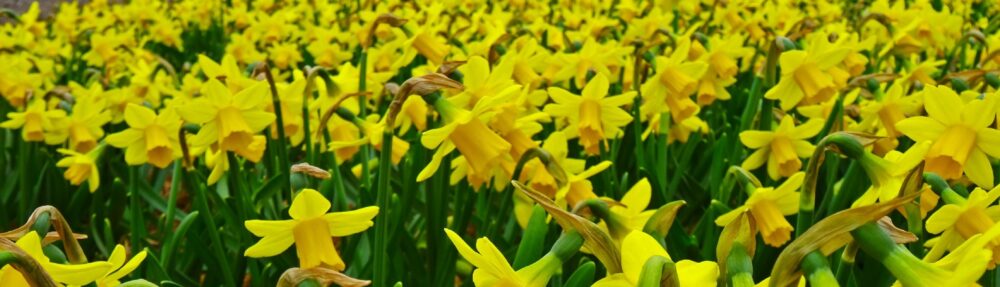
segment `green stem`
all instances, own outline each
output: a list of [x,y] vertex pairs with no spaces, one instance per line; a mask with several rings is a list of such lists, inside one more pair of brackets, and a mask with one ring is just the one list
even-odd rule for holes
[[826,257],[817,251],[813,251],[805,256],[801,264],[804,273],[807,279],[812,286],[840,286],[828,263]]
[[[275,81],[271,72],[269,66],[265,66],[264,73],[270,87],[274,112],[276,116],[277,131],[279,139],[277,141],[278,158],[279,174],[283,174],[282,181],[284,188],[288,193],[289,198],[293,198],[293,193],[290,182],[290,174],[288,171],[290,167],[288,159],[288,150],[286,147],[286,141],[287,139],[285,135],[283,114],[280,100]],[[307,128],[306,133],[309,132]]]
[[739,243],[734,243],[726,260],[726,272],[729,277],[730,282],[730,286],[739,287],[747,287],[754,286],[753,278],[752,277],[753,271],[752,260],[745,247]]
[[140,167],[136,166],[131,166],[129,169],[129,184],[130,204],[129,208],[131,212],[131,217],[130,221],[131,225],[131,248],[132,254],[138,253],[143,247],[143,242],[146,236],[145,234],[146,230],[144,222],[145,222],[142,211],[143,210],[140,206],[141,202],[141,197],[139,193],[138,181],[140,180]]
[[233,287],[237,286],[236,282],[226,256],[223,243],[218,233],[219,229],[215,221],[208,204],[208,199],[204,184],[195,185],[189,177],[184,177],[184,183],[188,185],[189,190],[193,190],[195,194],[194,203],[204,221],[212,247],[210,249],[218,264],[217,268],[221,271],[225,285]]
[[176,204],[180,188],[182,177],[183,175],[181,162],[175,160],[171,183],[170,191],[165,212],[165,216],[161,228],[164,233],[163,239],[169,238],[172,229],[172,224],[176,208]]
[[391,256],[388,252],[388,245],[390,241],[387,237],[388,232],[390,216],[390,199],[391,193],[389,190],[392,163],[391,159],[393,134],[391,129],[387,129],[383,134],[382,149],[380,155],[376,203],[380,210],[381,216],[375,220],[375,245],[376,249],[374,259],[375,270],[374,271],[374,286],[388,286],[390,273],[389,267],[389,260]]

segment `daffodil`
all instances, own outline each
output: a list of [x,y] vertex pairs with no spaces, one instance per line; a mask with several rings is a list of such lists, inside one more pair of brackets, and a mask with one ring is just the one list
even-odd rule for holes
[[780,107],[784,110],[789,110],[800,103],[813,104],[825,101],[834,95],[837,91],[833,76],[828,73],[835,65],[840,64],[850,51],[846,48],[816,44],[810,46],[805,50],[796,50],[783,52],[779,59],[779,66],[781,70],[781,77],[777,84],[765,93],[765,99],[780,100]]
[[899,121],[895,128],[918,143],[927,141],[932,142],[930,146],[913,152],[925,155],[925,172],[934,172],[946,179],[956,179],[961,177],[963,173],[975,184],[985,188],[992,188],[994,184],[993,170],[987,155],[995,158],[1000,157],[1000,131],[990,127],[996,116],[996,97],[988,97],[984,100],[975,99],[968,102],[963,101],[951,88],[941,86],[926,86],[924,92],[924,106],[928,116],[912,117]]
[[0,127],[11,129],[21,129],[21,135],[23,140],[27,142],[35,142],[44,141],[51,144],[57,144],[61,142],[64,137],[60,137],[56,131],[65,127],[66,111],[59,109],[47,109],[45,100],[40,99],[32,100],[23,112],[11,112],[7,114],[8,120],[0,124]]
[[126,149],[125,162],[131,165],[139,165],[147,162],[160,168],[164,168],[180,155],[180,146],[178,140],[178,134],[181,124],[180,118],[174,110],[169,108],[165,109],[158,115],[152,110],[146,107],[133,104],[129,104],[125,112],[125,119],[129,126],[126,130],[107,136],[107,142],[113,146]]
[[[967,240],[976,235],[984,233],[1000,220],[1000,205],[993,205],[1000,196],[1000,186],[988,192],[978,187],[970,193],[967,199],[960,196],[949,190],[944,192],[943,197],[948,203],[937,210],[926,220],[926,230],[932,234],[940,234],[940,236],[927,243],[933,245],[927,256],[932,259],[937,259],[946,251],[951,251]],[[1000,239],[989,242],[987,246],[993,250],[993,259],[991,265],[997,264],[1000,260]]]
[[766,131],[748,130],[740,133],[740,141],[749,148],[756,150],[742,162],[742,168],[749,170],[755,169],[767,162],[767,174],[773,179],[778,179],[789,176],[799,171],[802,165],[800,158],[806,158],[810,157],[815,147],[806,140],[818,134],[824,123],[820,120],[811,120],[799,126],[794,125],[792,116],[786,115],[782,119],[778,127],[773,131]]
[[473,108],[481,98],[517,92],[521,86],[516,84],[512,78],[513,68],[513,61],[509,60],[502,61],[495,67],[491,71],[489,62],[485,59],[478,56],[473,56],[466,63],[457,69],[464,75],[463,84],[465,88],[462,92],[449,99],[456,105],[466,108]]
[[897,82],[890,87],[888,91],[884,94],[872,101],[867,101],[862,104],[861,112],[863,120],[859,124],[864,128],[868,128],[877,124],[884,128],[887,136],[892,140],[902,135],[896,128],[896,124],[907,117],[916,113],[920,110],[920,98],[917,96],[908,96],[904,94],[902,82]]
[[[621,245],[621,263],[623,272],[612,274],[594,283],[593,286],[598,287],[627,286],[637,286],[646,262],[655,257],[661,257],[667,260],[672,260],[665,249],[650,235],[638,230],[634,230],[623,238]],[[697,262],[689,260],[681,260],[675,263],[679,286],[716,286],[720,272],[717,264],[711,261]]]
[[799,194],[798,189],[802,184],[805,174],[800,172],[791,176],[777,188],[764,187],[755,189],[743,205],[717,218],[714,223],[722,227],[742,216],[751,216],[756,225],[756,229],[761,233],[765,243],[778,248],[790,239],[793,227],[784,217],[797,213],[799,209]]
[[561,266],[562,262],[557,256],[547,255],[530,265],[515,271],[505,257],[489,239],[485,237],[478,239],[476,245],[478,252],[474,250],[457,234],[449,229],[445,229],[447,236],[457,249],[460,255],[476,267],[472,276],[474,285],[487,287],[492,286],[507,286],[514,287],[521,286],[530,287],[535,286],[539,287],[546,286],[550,278]]
[[[81,286],[92,283],[99,279],[111,269],[113,268],[112,264],[105,262],[95,262],[80,264],[61,264],[53,262],[43,253],[41,237],[35,232],[29,232],[16,241],[16,245],[36,261],[37,261],[44,271],[57,283]],[[24,278],[22,274],[11,265],[6,265],[0,271],[0,281],[5,286],[16,287],[23,286],[23,287],[34,286]]]
[[136,254],[135,253],[131,259],[126,259],[126,251],[124,246],[120,245],[116,245],[106,262],[110,264],[110,268],[104,276],[97,279],[95,283],[99,287],[113,287],[121,285],[120,279],[126,276],[137,268],[143,262],[147,255],[147,251],[143,250]]
[[648,179],[643,178],[629,189],[622,197],[620,201],[621,205],[614,205],[610,207],[611,211],[620,216],[625,220],[625,225],[633,230],[642,230],[648,220],[655,212],[655,210],[646,210],[649,204],[652,190]]
[[513,173],[514,163],[509,154],[512,145],[486,126],[485,122],[492,114],[493,108],[503,103],[506,97],[495,97],[480,100],[471,111],[460,108],[443,98],[436,99],[433,104],[444,120],[445,125],[436,129],[425,131],[421,137],[421,143],[425,148],[438,148],[430,162],[418,175],[417,180],[422,181],[430,177],[438,168],[444,156],[456,149],[464,156],[472,172],[479,174],[491,174],[494,168],[501,167],[509,173]]
[[[352,146],[360,146],[364,144],[370,144],[377,150],[381,151],[383,138],[382,137],[386,123],[383,121],[379,121],[379,115],[370,115],[367,120],[355,119],[355,124],[359,126],[364,133],[364,137],[358,139],[353,141],[335,141],[330,143],[330,149],[339,149]],[[394,164],[398,164],[404,155],[405,156],[410,146],[408,142],[393,135],[392,146],[393,144],[391,159]]]
[[325,266],[338,270],[345,269],[345,264],[338,254],[331,237],[343,237],[364,231],[373,225],[372,219],[380,212],[378,207],[371,206],[351,211],[327,213],[331,207],[331,203],[317,191],[312,189],[304,189],[295,196],[288,212],[292,219],[288,220],[249,220],[245,222],[245,227],[253,234],[263,238],[245,251],[244,256],[258,258],[275,256],[283,252],[294,243],[299,260],[299,267],[304,269],[319,266]]
[[555,65],[562,68],[551,78],[555,81],[561,81],[567,79],[571,79],[577,88],[583,86],[587,80],[588,73],[593,72],[597,75],[602,75],[605,77],[612,77],[615,71],[624,64],[623,57],[630,52],[629,49],[617,44],[616,42],[599,43],[593,38],[588,37],[583,43],[579,50],[572,53],[564,53],[558,54],[552,59]]
[[55,166],[65,168],[64,177],[74,185],[79,185],[87,181],[90,192],[95,192],[100,184],[100,178],[96,162],[102,153],[105,147],[103,143],[85,154],[68,149],[59,149],[58,152],[66,156],[57,162]]
[[263,154],[264,146],[253,145],[256,137],[264,137],[258,134],[275,120],[275,115],[265,111],[265,106],[269,103],[267,93],[267,83],[259,82],[233,95],[219,80],[211,79],[202,88],[203,96],[184,106],[176,108],[177,113],[186,121],[203,125],[197,134],[190,139],[190,143],[195,146],[207,146],[211,144],[218,144],[221,149],[227,151],[232,151],[252,161],[258,161]]
[[[439,64],[443,63],[444,59],[450,52],[450,48],[445,40],[438,35],[436,29],[433,25],[426,25],[426,26],[415,29],[412,37],[407,42],[409,46],[411,46],[427,59],[429,61],[435,64]],[[428,22],[432,24],[436,22]]]
[[600,146],[602,141],[619,137],[623,134],[621,128],[632,121],[632,115],[618,107],[631,103],[636,94],[635,91],[616,96],[608,97],[609,80],[603,74],[597,74],[583,89],[581,96],[576,96],[561,88],[553,87],[548,90],[551,97],[555,102],[546,106],[545,112],[557,117],[566,118],[570,123],[564,130],[569,138],[579,137],[581,145],[585,148],[588,154],[595,155],[600,152]]
[[674,51],[667,57],[659,56],[655,58],[656,74],[652,76],[642,85],[641,90],[645,101],[641,111],[647,117],[669,111],[674,122],[680,122],[698,113],[699,107],[690,97],[698,90],[698,81],[707,71],[710,65],[701,61],[689,61],[688,56],[691,45],[690,40],[681,40]]

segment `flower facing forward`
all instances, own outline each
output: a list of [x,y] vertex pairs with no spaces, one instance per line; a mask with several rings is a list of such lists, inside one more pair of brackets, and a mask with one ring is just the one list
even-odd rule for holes
[[806,158],[810,157],[815,147],[806,140],[816,135],[823,126],[823,122],[819,120],[811,120],[799,126],[795,126],[791,116],[785,116],[775,131],[745,131],[740,133],[740,140],[746,147],[757,150],[745,159],[741,167],[748,170],[756,169],[766,162],[768,175],[775,180],[792,175],[800,170],[802,165],[800,157]]
[[63,139],[52,131],[58,130],[60,125],[63,124],[67,116],[64,110],[58,109],[46,110],[46,102],[43,100],[33,100],[28,105],[25,111],[21,112],[10,112],[7,116],[9,119],[0,124],[0,128],[15,129],[20,128],[23,141],[32,142],[46,141],[51,144],[57,144]]
[[581,97],[576,96],[561,88],[555,87],[548,89],[549,93],[555,103],[547,105],[543,111],[554,116],[568,119],[569,124],[564,130],[569,137],[578,137],[588,154],[595,155],[600,152],[600,145],[603,140],[616,137],[622,134],[621,127],[631,122],[632,116],[618,107],[631,103],[636,94],[635,92],[629,92],[617,96],[607,97],[609,85],[609,79],[602,74],[597,74],[583,89]]
[[[634,230],[625,237],[621,245],[621,263],[623,272],[609,275],[593,284],[593,286],[600,287],[623,286],[637,286],[646,262],[657,256],[670,260],[670,256],[664,248],[651,236],[642,231]],[[676,261],[676,273],[678,277],[679,286],[715,286],[719,275],[719,269],[717,264],[711,261],[699,262],[688,260]]]
[[322,265],[341,271],[345,268],[345,264],[340,257],[330,237],[342,237],[362,232],[373,225],[372,219],[377,215],[379,208],[372,206],[351,211],[327,213],[332,204],[317,191],[312,189],[303,189],[294,199],[289,210],[290,220],[249,220],[245,222],[245,227],[252,233],[263,238],[245,251],[244,256],[257,258],[274,256],[280,254],[294,243],[299,258],[300,268],[310,268]]
[[764,97],[768,99],[780,100],[780,106],[782,110],[788,110],[801,103],[814,104],[826,101],[836,93],[837,87],[833,77],[829,71],[836,65],[842,62],[851,50],[830,45],[810,45],[806,51],[796,50],[782,53],[779,59],[779,65],[781,69],[781,77],[777,84],[766,93]]
[[800,172],[790,177],[777,188],[756,188],[743,205],[717,218],[715,223],[720,226],[725,226],[742,215],[747,215],[752,217],[766,244],[776,247],[781,246],[791,238],[792,226],[784,217],[798,212],[799,194],[797,190],[804,180],[804,173]]
[[203,125],[197,134],[191,138],[191,145],[196,146],[207,146],[216,142],[222,150],[232,151],[252,161],[258,161],[264,152],[264,145],[254,145],[255,137],[264,137],[257,134],[271,124],[276,119],[275,115],[264,110],[268,103],[266,82],[258,82],[233,95],[228,88],[216,79],[210,79],[202,88],[203,97],[197,99],[185,106],[177,109],[178,114],[186,121]]
[[[112,264],[105,262],[94,262],[82,264],[63,264],[52,262],[43,252],[41,239],[37,233],[32,231],[27,233],[16,242],[17,246],[35,260],[53,280],[58,283],[79,286],[90,284],[101,277],[113,268]],[[0,269],[0,283],[6,287],[25,287],[32,286],[22,274],[11,265],[8,264]]]
[[152,110],[146,107],[134,104],[128,104],[125,111],[125,120],[130,127],[125,130],[108,136],[106,141],[113,146],[126,149],[125,154],[125,161],[130,165],[139,165],[147,162],[159,168],[164,168],[180,155],[180,147],[178,139],[178,134],[181,124],[180,118],[173,109],[165,109],[158,115]]
[[[928,116],[911,117],[900,121],[896,124],[896,129],[917,142],[933,142],[928,148],[912,151],[924,155],[926,172],[934,172],[946,179],[959,179],[963,173],[975,184],[985,188],[992,188],[994,184],[993,171],[987,155],[1000,158],[1000,131],[989,127],[995,117],[996,96],[988,97],[984,100],[975,99],[966,103],[950,88],[943,86],[927,86],[924,91],[924,105]],[[921,147],[917,144],[913,148]]]

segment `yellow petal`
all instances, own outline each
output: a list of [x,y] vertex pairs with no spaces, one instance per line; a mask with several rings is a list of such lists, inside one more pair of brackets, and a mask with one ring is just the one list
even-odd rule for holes
[[623,239],[621,249],[621,258],[623,272],[628,280],[632,282],[638,282],[639,277],[645,263],[653,256],[661,256],[670,260],[670,257],[664,249],[653,237],[641,231],[633,230]]
[[56,264],[52,263],[43,265],[53,280],[62,283],[73,285],[86,285],[102,277],[110,271],[112,267],[110,263],[106,262],[92,262],[83,264]]
[[993,188],[994,184],[993,170],[989,160],[984,152],[978,149],[973,148],[964,166],[964,170],[969,179],[977,185],[983,188]]
[[280,254],[289,248],[295,241],[292,231],[284,234],[276,234],[264,237],[259,241],[244,251],[244,256],[258,258],[274,256]]
[[126,108],[124,114],[125,121],[132,127],[141,129],[154,122],[156,118],[156,114],[151,109],[131,103],[129,103]]
[[926,224],[927,231],[933,234],[938,234],[953,226],[956,221],[962,212],[962,208],[956,205],[950,204],[942,207],[928,218]]
[[718,264],[712,261],[696,262],[689,260],[681,260],[676,263],[676,269],[679,279],[680,286],[716,286],[717,280],[719,276],[719,272]]
[[945,126],[937,120],[927,117],[919,117],[911,117],[900,121],[896,123],[896,129],[916,141],[932,141],[937,139],[945,130]]
[[485,266],[486,265],[485,261],[480,254],[471,249],[471,247],[457,234],[449,229],[445,228],[444,230],[448,237],[456,248],[458,250],[459,254],[473,265],[477,267]]
[[621,199],[621,203],[625,205],[628,210],[636,214],[646,209],[649,203],[651,194],[651,186],[647,178],[643,178],[632,187]]
[[331,203],[321,194],[316,190],[306,188],[299,192],[294,199],[289,210],[289,214],[293,219],[304,220],[322,216],[331,208]]
[[1000,130],[989,128],[982,128],[977,133],[977,147],[983,151],[987,154],[995,158],[1000,158]]
[[598,73],[587,83],[582,92],[581,95],[584,98],[599,99],[603,98],[607,95],[609,86],[609,80],[604,74]]
[[740,141],[747,147],[752,149],[756,149],[760,148],[769,144],[774,137],[774,133],[769,131],[747,130],[749,131],[744,131],[739,134]]
[[927,86],[924,91],[924,107],[930,117],[946,125],[960,122],[961,118],[961,111],[965,104],[957,94],[952,89],[945,86]]
[[143,262],[147,255],[147,251],[144,249],[135,255],[123,265],[113,265],[116,266],[121,266],[119,269],[112,272],[105,276],[105,279],[117,280],[127,275],[133,271]]
[[261,237],[269,236],[273,235],[290,233],[297,223],[293,220],[247,220],[244,224],[247,230],[256,236]]
[[120,148],[124,148],[128,146],[137,140],[143,137],[143,132],[139,130],[135,129],[127,129],[120,132],[109,135],[106,137],[106,141],[111,145]]
[[372,219],[378,214],[379,208],[374,206],[367,207],[351,211],[330,213],[323,216],[324,218],[329,224],[330,234],[337,237],[345,236],[361,232],[367,229],[373,225]]

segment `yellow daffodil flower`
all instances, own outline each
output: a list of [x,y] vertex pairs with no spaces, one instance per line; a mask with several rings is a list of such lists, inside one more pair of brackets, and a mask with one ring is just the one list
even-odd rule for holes
[[[611,274],[592,285],[596,287],[629,286],[637,286],[644,266],[648,260],[656,256],[662,257],[668,260],[671,258],[665,249],[650,235],[638,230],[634,230],[623,238],[621,246],[621,255],[622,273]],[[679,286],[715,286],[720,272],[717,264],[711,261],[697,262],[689,260],[682,260],[675,263]]]
[[[944,199],[949,202],[933,213],[926,221],[926,227],[928,232],[941,235],[928,243],[934,243],[927,257],[936,259],[946,251],[950,251],[957,247],[965,241],[975,235],[984,233],[1000,220],[1000,205],[993,205],[1000,196],[1000,186],[987,192],[981,188],[977,188],[970,193],[967,199],[962,198],[952,192],[951,196],[945,195]],[[994,240],[986,245],[994,251],[991,266],[1000,262],[1000,240]]]
[[47,109],[45,101],[40,99],[32,100],[24,112],[11,112],[7,114],[8,120],[0,124],[0,127],[11,129],[21,129],[21,135],[23,140],[27,142],[35,142],[44,141],[50,144],[59,144],[64,138],[56,131],[65,128],[66,112],[60,109]]
[[714,222],[720,226],[725,226],[740,216],[751,216],[756,225],[756,229],[761,233],[765,243],[778,248],[790,239],[793,227],[784,217],[797,213],[799,209],[799,194],[798,190],[806,174],[800,172],[791,176],[777,188],[764,187],[755,189],[743,205],[717,218]]
[[179,157],[181,152],[178,138],[181,120],[174,109],[166,108],[158,115],[152,110],[144,106],[129,104],[125,111],[125,120],[130,128],[107,137],[107,142],[113,146],[126,149],[125,160],[129,165],[140,165],[148,162],[156,167],[163,168],[167,167],[174,159]]
[[756,169],[766,162],[768,175],[775,180],[792,175],[800,170],[802,165],[800,158],[807,158],[811,156],[815,147],[806,140],[816,135],[823,128],[823,122],[819,120],[811,120],[799,126],[794,125],[792,116],[786,115],[774,131],[764,131],[748,130],[740,133],[740,141],[749,148],[756,150],[743,161],[742,168],[749,170]]
[[197,134],[190,138],[190,143],[195,146],[205,146],[215,143],[224,151],[232,151],[252,161],[258,161],[262,155],[265,145],[255,145],[255,137],[264,137],[258,134],[275,120],[275,115],[264,110],[268,103],[267,84],[263,82],[259,82],[233,95],[219,80],[211,79],[202,88],[203,96],[184,106],[177,108],[177,113],[186,121],[203,125]]
[[621,205],[613,205],[609,209],[623,218],[627,227],[633,230],[642,230],[648,220],[656,211],[654,210],[646,210],[649,204],[652,190],[648,179],[643,178],[629,189],[622,197],[620,201]]
[[608,79],[603,74],[597,74],[583,89],[581,96],[576,96],[561,88],[553,87],[548,89],[550,96],[556,102],[546,106],[545,112],[557,117],[567,118],[569,125],[562,130],[571,138],[579,137],[581,145],[585,148],[588,154],[597,155],[600,151],[601,142],[607,139],[613,139],[623,135],[621,128],[633,120],[630,114],[618,107],[631,103],[636,94],[634,91],[625,93],[617,96],[607,97],[609,85]]
[[513,62],[509,60],[503,61],[491,70],[489,62],[485,59],[478,56],[474,56],[469,59],[466,64],[462,65],[458,69],[464,76],[463,80],[464,90],[456,96],[449,98],[455,105],[465,108],[473,108],[479,100],[485,97],[490,97],[518,92],[521,85],[517,85],[512,78],[513,68]]
[[476,267],[472,275],[474,286],[481,286],[539,287],[546,286],[550,278],[561,265],[561,261],[555,256],[544,256],[538,261],[519,270],[515,271],[505,257],[489,239],[485,237],[478,239],[476,244],[478,252],[474,250],[456,233],[448,229],[444,229],[449,239],[457,249],[460,255]]
[[641,113],[647,117],[669,111],[674,122],[680,122],[698,113],[700,107],[689,97],[696,92],[698,87],[698,81],[707,71],[710,65],[701,61],[687,61],[691,45],[690,40],[682,40],[674,51],[667,57],[659,56],[655,58],[656,74],[650,77],[641,87],[644,103]]
[[836,65],[841,63],[851,50],[845,48],[831,47],[824,49],[816,47],[821,45],[815,45],[803,50],[788,51],[781,54],[778,62],[781,69],[781,77],[777,84],[765,93],[765,99],[780,100],[780,108],[787,111],[801,103],[812,104],[823,102],[833,96],[837,91],[833,76],[827,72]]
[[253,234],[263,238],[245,251],[244,256],[258,258],[275,256],[283,252],[294,243],[296,247],[300,268],[310,268],[323,265],[337,270],[343,270],[345,266],[334,245],[331,237],[342,237],[358,233],[366,230],[373,225],[372,219],[378,214],[380,208],[371,206],[351,211],[327,213],[331,207],[331,203],[317,191],[312,189],[303,189],[294,199],[288,212],[292,220],[249,220],[245,222],[245,227]]
[[423,146],[430,149],[437,148],[430,163],[418,174],[417,180],[422,181],[430,177],[438,168],[444,156],[456,149],[464,156],[472,172],[483,175],[492,174],[493,168],[502,167],[508,174],[513,173],[514,163],[509,154],[512,145],[487,127],[486,123],[492,115],[493,108],[503,103],[508,97],[496,96],[479,100],[471,112],[456,106],[443,98],[437,99],[433,104],[444,120],[445,125],[436,129],[425,131],[420,138]]
[[107,261],[111,267],[105,275],[95,280],[98,287],[113,287],[121,285],[120,279],[126,276],[137,268],[143,262],[147,255],[147,251],[143,250],[136,254],[130,259],[126,260],[126,251],[124,246],[120,245],[116,245],[109,257]]
[[56,163],[57,167],[67,168],[63,176],[74,185],[79,185],[87,181],[90,192],[95,192],[100,184],[100,178],[96,162],[105,147],[103,143],[85,154],[67,149],[59,149],[58,152],[66,156]]
[[958,179],[964,173],[971,181],[984,188],[992,188],[994,184],[993,171],[987,154],[995,158],[1000,157],[1000,131],[990,127],[995,118],[997,97],[988,97],[984,100],[963,101],[952,89],[942,86],[927,86],[924,92],[924,105],[928,116],[912,117],[899,121],[895,128],[918,143],[928,141],[933,142],[929,147],[914,152],[925,155],[925,172],[934,172],[946,179]]
[[[112,264],[105,262],[94,262],[82,264],[61,264],[52,262],[43,252],[41,239],[36,232],[28,232],[16,242],[17,246],[34,259],[54,281],[59,283],[80,286],[86,285],[94,282],[99,279],[111,269],[113,268]],[[0,271],[0,281],[4,286],[17,287],[27,287],[32,285],[27,282],[20,272],[10,265],[6,265]]]

